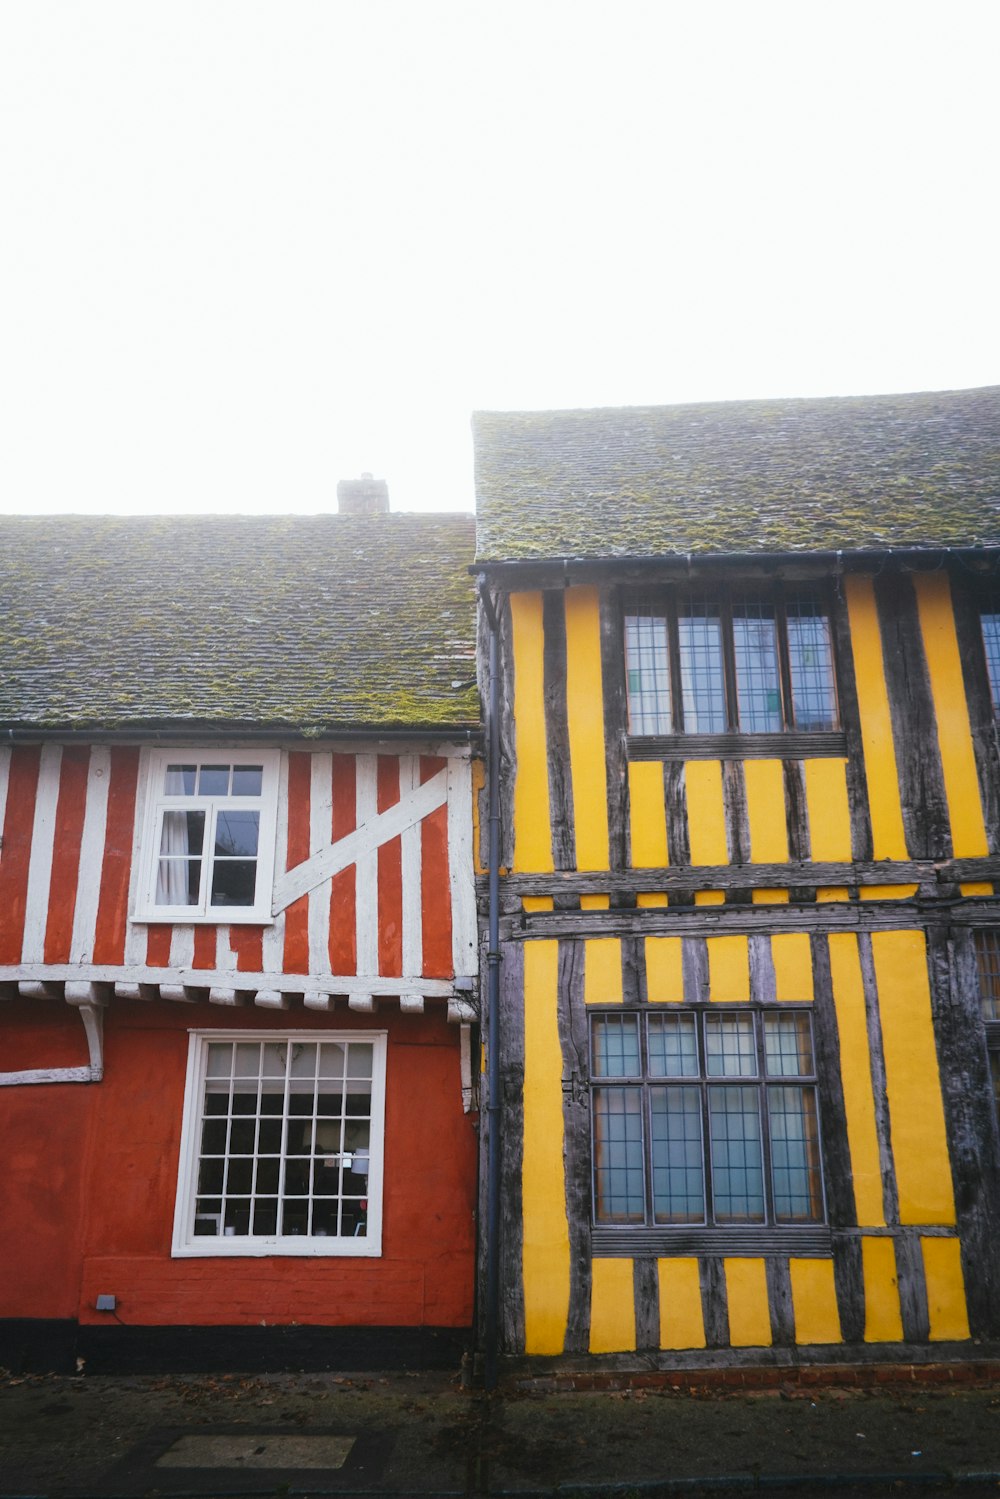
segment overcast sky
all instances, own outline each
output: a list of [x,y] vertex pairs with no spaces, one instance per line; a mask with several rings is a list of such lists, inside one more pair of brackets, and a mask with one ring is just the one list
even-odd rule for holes
[[0,509],[7,511],[317,511],[333,507],[337,479],[371,471],[389,481],[393,508],[472,508],[470,414],[473,409],[590,406],[948,388],[1000,382],[997,113],[1000,6],[993,0],[682,3],[437,0],[0,0]]

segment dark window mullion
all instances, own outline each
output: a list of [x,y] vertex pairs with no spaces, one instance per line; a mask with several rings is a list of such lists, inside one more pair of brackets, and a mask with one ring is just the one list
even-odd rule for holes
[[673,731],[678,734],[684,732],[684,715],[678,621],[677,596],[675,591],[671,591],[666,600],[665,614],[667,630]]
[[791,729],[795,727],[794,704],[791,675],[784,588],[780,583],[775,586],[773,594],[774,603],[782,705],[782,720],[784,728]]
[[721,642],[722,646],[724,690],[728,727],[729,731],[739,731],[738,697],[733,629],[732,598],[730,589],[720,590],[719,598]]
[[760,1112],[763,1189],[765,1205],[765,1222],[772,1226],[776,1221],[774,1206],[771,1155],[768,1079],[764,1041],[763,1014],[758,1012],[753,1015],[755,1043],[758,1067],[758,1107]]

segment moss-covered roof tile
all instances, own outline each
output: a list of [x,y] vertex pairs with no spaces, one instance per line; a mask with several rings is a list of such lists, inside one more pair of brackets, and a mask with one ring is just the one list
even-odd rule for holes
[[1000,542],[1000,386],[972,390],[872,397],[735,402],[659,407],[477,414],[474,420],[479,559],[485,562],[530,559],[651,557],[686,554],[997,546]]
[[458,728],[477,724],[474,590],[468,569],[474,554],[474,519],[468,515],[391,513],[378,515],[149,517],[0,517],[0,726],[130,727],[162,722],[280,726],[307,732],[339,728]]

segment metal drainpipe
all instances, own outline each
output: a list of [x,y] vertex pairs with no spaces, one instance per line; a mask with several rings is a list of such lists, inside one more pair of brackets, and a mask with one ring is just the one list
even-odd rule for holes
[[488,1125],[484,1384],[487,1391],[496,1388],[499,1350],[500,1170],[500,1133],[499,980],[500,976],[499,905],[500,816],[499,799],[500,733],[499,714],[499,619],[486,587],[481,584],[480,597],[489,629],[488,768],[488,921],[487,982],[487,1111]]

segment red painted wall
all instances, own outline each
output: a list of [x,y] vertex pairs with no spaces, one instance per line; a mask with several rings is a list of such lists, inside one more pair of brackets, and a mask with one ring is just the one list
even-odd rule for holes
[[[437,1013],[405,1017],[387,1007],[375,1017],[226,1009],[213,1006],[111,1001],[105,1020],[105,1080],[101,1083],[0,1088],[0,1132],[7,1169],[0,1220],[0,1317],[74,1317],[93,1324],[109,1320],[93,1308],[98,1292],[116,1295],[120,1320],[137,1325],[248,1325],[271,1324],[467,1326],[472,1320],[475,1154],[474,1120],[462,1113],[458,1030]],[[270,1257],[171,1259],[170,1252],[189,1029],[388,1031],[383,1252],[379,1259]],[[4,1006],[0,1070],[84,1064],[88,1056],[79,1018],[62,1003],[16,1001]]]

